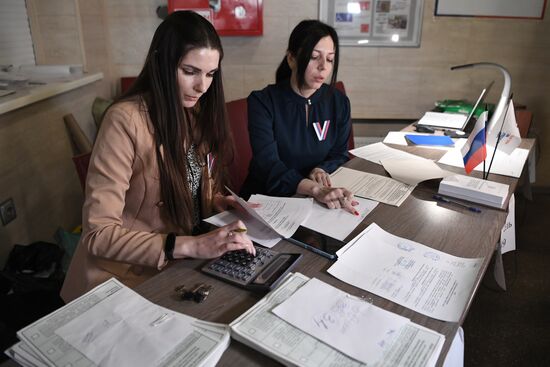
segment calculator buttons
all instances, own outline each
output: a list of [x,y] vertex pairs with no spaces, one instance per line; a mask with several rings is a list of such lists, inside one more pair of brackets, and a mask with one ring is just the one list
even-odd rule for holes
[[211,261],[202,268],[202,271],[226,281],[247,288],[261,290],[268,290],[275,286],[278,282],[295,264],[300,259],[302,255],[298,254],[281,254],[273,250],[255,246],[256,250],[256,256],[250,254],[243,250],[232,251],[226,253],[219,258]]

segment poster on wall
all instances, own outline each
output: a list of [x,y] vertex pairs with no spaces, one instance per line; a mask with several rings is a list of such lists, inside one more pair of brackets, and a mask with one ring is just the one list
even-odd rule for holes
[[423,0],[375,0],[357,1],[335,0],[320,0],[320,20],[334,27],[337,31],[342,46],[365,46],[416,47],[420,46],[420,38],[423,9]]

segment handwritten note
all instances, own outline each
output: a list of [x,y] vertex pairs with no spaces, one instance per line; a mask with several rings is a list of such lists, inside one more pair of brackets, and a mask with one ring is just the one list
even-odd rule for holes
[[401,329],[409,323],[409,319],[379,308],[364,300],[350,295],[317,279],[313,278],[293,294],[290,298],[273,309],[273,313],[294,326],[331,346],[354,359],[367,364],[375,363],[383,357],[384,348],[387,344],[392,342]]

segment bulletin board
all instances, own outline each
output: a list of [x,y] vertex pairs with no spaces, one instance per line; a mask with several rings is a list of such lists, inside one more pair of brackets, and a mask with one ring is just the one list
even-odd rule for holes
[[435,7],[435,16],[469,16],[492,17],[518,18],[543,19],[547,0],[463,0],[459,1],[453,0],[436,0]]
[[375,46],[398,47],[420,47],[421,30],[424,0],[375,0],[357,1],[335,0],[319,0],[319,19],[335,28],[342,46]]

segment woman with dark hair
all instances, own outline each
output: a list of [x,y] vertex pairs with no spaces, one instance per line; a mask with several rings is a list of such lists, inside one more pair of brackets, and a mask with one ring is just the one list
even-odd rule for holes
[[[356,204],[350,191],[344,188],[332,188],[329,176],[335,169],[348,160],[347,145],[351,129],[349,98],[334,88],[337,76],[339,57],[338,37],[334,28],[316,20],[306,20],[299,23],[291,33],[286,54],[276,72],[276,84],[268,86],[262,90],[252,92],[248,98],[249,135],[253,153],[248,176],[243,186],[242,193],[245,197],[255,193],[283,196],[298,194],[309,195],[330,208],[343,208],[357,215],[357,211],[352,207]],[[330,75],[329,86],[325,83]]]
[[220,62],[223,56],[221,42],[212,25],[201,16],[193,12],[175,12],[166,18],[156,30],[143,69],[132,87],[109,108],[104,117],[92,154],[87,176],[86,197],[83,209],[83,233],[69,269],[61,294],[64,300],[68,302],[113,276],[132,287],[155,275],[171,260],[188,257],[199,258],[215,258],[230,250],[244,249],[251,253],[255,253],[252,243],[242,231],[247,228],[240,221],[201,235],[200,220],[212,212],[236,205],[232,198],[221,195],[226,178],[225,170],[233,158],[232,140],[225,114],[225,106]]

